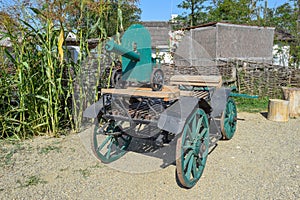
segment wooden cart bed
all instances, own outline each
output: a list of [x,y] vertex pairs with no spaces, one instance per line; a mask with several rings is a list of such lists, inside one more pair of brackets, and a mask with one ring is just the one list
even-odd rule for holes
[[166,101],[178,99],[180,96],[180,91],[177,86],[164,86],[162,90],[163,91],[152,91],[152,89],[151,88],[137,87],[130,87],[123,89],[118,89],[112,88],[106,89],[102,89],[102,93],[109,94],[115,94],[127,96],[149,97],[152,98],[160,98],[165,100]]

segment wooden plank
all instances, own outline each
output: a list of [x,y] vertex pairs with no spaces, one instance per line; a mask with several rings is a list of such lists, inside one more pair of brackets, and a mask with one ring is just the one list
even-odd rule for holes
[[204,87],[206,86],[211,87],[215,87],[220,88],[222,85],[222,77],[220,76],[200,76],[180,75],[175,75],[170,78],[170,84],[173,85],[183,85],[196,86],[200,86]]
[[194,91],[194,96],[201,98],[203,98],[207,97],[209,93],[206,91]]
[[204,98],[208,96],[208,92],[204,91],[187,91],[181,90],[180,92],[180,96],[192,96],[200,98]]
[[180,96],[193,96],[193,94],[194,96],[193,91],[187,91],[181,90],[180,92]]
[[172,82],[174,81],[185,82],[202,82],[215,83],[219,83],[222,79],[222,77],[220,76],[204,76],[198,75],[200,76],[183,75],[175,75],[170,78],[171,83]]
[[221,84],[219,83],[209,83],[197,82],[199,83],[195,82],[180,82],[178,81],[174,82],[174,81],[169,83],[172,85],[180,85],[195,86],[199,86],[206,87],[204,86],[213,87],[219,87],[217,88],[221,87]]
[[115,94],[129,96],[149,97],[156,98],[162,98],[167,101],[172,99],[176,99],[180,96],[180,92],[178,89],[173,91],[152,91],[150,87],[150,90],[145,88],[134,88],[130,87],[132,88],[120,89],[111,88],[107,89],[102,89],[102,93],[109,94]]

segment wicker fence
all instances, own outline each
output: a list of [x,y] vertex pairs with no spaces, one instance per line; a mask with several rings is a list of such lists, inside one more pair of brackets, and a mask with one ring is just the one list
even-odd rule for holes
[[282,91],[281,87],[287,86],[290,87],[296,87],[300,88],[300,69],[290,68],[263,63],[257,63],[234,60],[236,61],[220,62],[217,66],[195,67],[180,67],[172,65],[170,66],[163,66],[164,71],[166,76],[166,81],[168,82],[169,77],[175,74],[198,75],[222,75],[223,79],[224,85],[231,86],[236,86],[239,92],[252,95],[258,95],[262,97],[267,96],[273,98],[280,98],[282,95]]
[[282,95],[282,87],[300,87],[300,69],[283,67],[284,66],[279,66],[262,63],[254,63],[242,61],[231,61],[224,65],[219,67],[220,71],[226,84],[234,84],[237,86],[239,93],[245,93],[253,95],[266,96],[274,98],[280,98]]

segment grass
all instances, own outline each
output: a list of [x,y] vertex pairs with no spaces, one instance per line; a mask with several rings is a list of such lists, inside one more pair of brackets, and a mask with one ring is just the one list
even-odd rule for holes
[[56,151],[58,153],[62,152],[61,151],[61,147],[50,145],[49,146],[43,147],[39,150],[39,154],[47,154],[52,151]]
[[18,143],[13,144],[13,146],[11,147],[7,147],[7,148],[4,146],[6,145],[1,142],[0,155],[0,167],[8,166],[10,165],[14,162],[13,155],[18,152],[26,149],[25,148],[22,144]]
[[82,169],[78,170],[81,175],[85,178],[88,178],[89,177],[91,172],[90,171],[87,167],[86,169]]
[[34,175],[29,177],[28,178],[23,184],[20,180],[17,180],[17,182],[20,186],[21,187],[35,186],[39,184],[45,184],[48,182],[44,180],[38,176]]
[[255,113],[264,112],[268,110],[268,104],[269,98],[267,97],[255,99],[249,98],[234,97],[234,99],[236,103],[238,111],[239,112],[244,112]]

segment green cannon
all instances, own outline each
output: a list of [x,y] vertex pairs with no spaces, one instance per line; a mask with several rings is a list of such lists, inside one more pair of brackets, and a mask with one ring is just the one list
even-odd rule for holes
[[[117,54],[122,56],[122,67],[121,76],[115,73],[112,78],[114,79],[121,79],[123,83],[131,83],[141,85],[150,85],[153,91],[157,91],[161,90],[164,82],[164,76],[162,71],[158,63],[156,63],[156,59],[152,58],[151,41],[151,36],[148,30],[143,26],[139,24],[131,25],[121,38],[121,45],[116,44],[113,39],[106,43],[105,48],[108,52],[113,52]],[[117,80],[113,81],[117,83]]]

